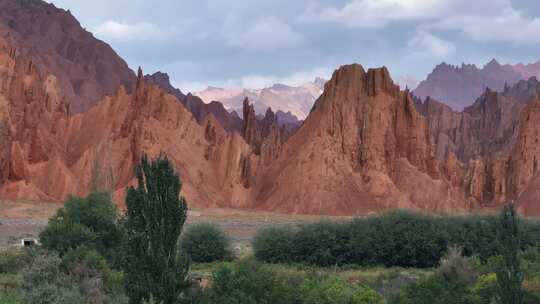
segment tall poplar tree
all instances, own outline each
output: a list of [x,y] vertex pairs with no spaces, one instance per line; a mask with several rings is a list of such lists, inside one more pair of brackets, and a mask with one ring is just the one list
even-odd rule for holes
[[139,304],[152,298],[158,303],[167,304],[179,303],[182,293],[188,286],[186,278],[189,270],[189,261],[181,251],[178,242],[187,214],[187,204],[184,198],[179,195],[182,185],[179,177],[172,167],[170,162],[163,154],[150,162],[145,154],[136,170],[138,183],[137,187],[128,187],[126,200],[127,210],[125,222],[126,236],[125,245],[126,255],[124,267],[126,291],[130,299],[130,304]]
[[521,266],[519,254],[521,247],[521,240],[520,221],[516,210],[513,204],[509,204],[504,207],[500,217],[498,240],[502,259],[496,273],[497,274],[498,288],[497,302],[501,304],[519,304],[523,303],[523,293],[522,284],[524,276],[521,270]]

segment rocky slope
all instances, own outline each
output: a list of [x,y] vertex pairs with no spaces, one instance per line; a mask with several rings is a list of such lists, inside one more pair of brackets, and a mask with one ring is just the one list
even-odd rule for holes
[[110,46],[95,38],[81,27],[78,21],[67,11],[57,9],[54,5],[37,0],[14,1],[10,0],[0,0],[0,38],[10,41],[10,46],[17,55],[22,55],[33,58],[32,64],[55,76],[57,84],[60,89],[58,99],[64,99],[69,103],[68,107],[69,113],[78,113],[87,109],[105,95],[113,95],[121,84],[130,92],[135,82],[135,74],[128,67],[124,60],[119,57]]
[[202,98],[205,102],[218,101],[222,102],[227,109],[234,111],[241,112],[243,100],[247,97],[253,103],[256,114],[264,115],[266,111],[269,107],[276,111],[289,112],[300,120],[305,119],[312,107],[315,100],[321,95],[325,80],[318,78],[313,81],[297,87],[294,87],[281,84],[276,84],[270,87],[259,90],[243,89],[232,88],[228,89],[210,87],[205,90],[194,94]]
[[471,64],[463,64],[459,67],[450,65],[443,63],[437,66],[428,76],[426,80],[422,81],[414,91],[414,94],[423,100],[428,96],[445,103],[455,110],[460,111],[469,105],[488,88],[494,91],[504,91],[505,84],[512,85],[521,80],[527,79],[533,76],[540,77],[540,62],[526,65],[521,64],[513,65],[501,65],[494,59],[481,68]]
[[193,206],[228,206],[237,194],[236,186],[241,180],[239,165],[243,153],[252,158],[250,148],[237,132],[227,133],[211,114],[201,126],[193,116],[174,96],[165,93],[156,86],[145,83],[141,74],[138,79],[135,92],[129,95],[122,86],[113,96],[107,97],[86,112],[72,116],[67,115],[66,104],[54,97],[59,88],[50,83],[53,75],[28,68],[31,59],[21,56],[10,57],[5,48],[1,48],[0,64],[3,69],[8,68],[10,77],[4,78],[0,98],[2,124],[7,135],[2,137],[2,177],[0,189],[0,197],[11,199],[61,200],[71,193],[80,195],[92,190],[115,190],[119,198],[123,196],[123,190],[133,179],[134,165],[144,152],[154,156],[162,152],[168,155],[182,175],[184,182],[184,194],[191,199]]

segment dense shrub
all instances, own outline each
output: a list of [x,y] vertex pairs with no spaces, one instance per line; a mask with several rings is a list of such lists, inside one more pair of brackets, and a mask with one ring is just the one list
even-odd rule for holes
[[211,303],[234,304],[238,303],[247,304],[266,304],[293,303],[293,288],[285,282],[281,280],[277,280],[271,272],[258,263],[250,261],[243,261],[234,265],[221,265],[213,274],[212,283],[212,287],[206,290],[202,303]]
[[521,256],[522,261],[521,265],[526,279],[529,280],[536,280],[540,281],[540,252],[539,248],[529,248],[525,250]]
[[99,274],[108,272],[109,268],[105,259],[97,250],[83,246],[81,246],[74,249],[70,250],[63,256],[62,261],[62,265],[65,271],[71,271],[78,270],[78,268],[84,267],[84,273],[78,274],[81,276],[87,276]]
[[435,275],[405,287],[398,297],[391,302],[394,304],[463,304],[472,303],[472,295],[470,290],[465,282],[448,278],[438,274]]
[[440,218],[437,223],[445,228],[448,234],[448,240],[449,246],[458,246],[463,249],[463,253],[467,256],[475,255],[479,257],[484,261],[488,258],[497,254],[498,250],[495,240],[497,234],[498,224],[497,217],[493,215],[470,215],[468,216],[452,216]]
[[5,250],[0,250],[0,273],[7,273],[14,274],[18,272],[31,263],[32,258],[29,251],[25,249],[12,248]]
[[40,235],[40,241],[45,248],[56,251],[61,255],[80,246],[85,246],[89,248],[94,248],[108,259],[118,254],[119,244],[121,240],[121,231],[118,226],[117,220],[116,208],[108,193],[93,193],[85,198],[72,197],[68,198],[63,207],[59,210],[55,216],[51,218],[47,226]]
[[304,281],[300,289],[301,297],[303,303],[337,304],[348,304],[351,300],[354,292],[352,286],[343,280],[336,278],[306,278]]
[[456,247],[452,247],[444,256],[439,263],[440,265],[432,275],[407,286],[403,288],[397,297],[390,302],[396,304],[452,304],[474,304],[474,296],[471,287],[478,279],[477,265],[472,258],[462,257],[462,250]]
[[211,287],[204,291],[202,303],[243,303],[250,304],[269,303],[328,304],[381,304],[385,303],[382,295],[367,287],[352,283],[336,276],[310,271],[303,273],[289,273],[249,260],[244,260],[234,264],[222,265],[214,272]]
[[[322,222],[305,225],[297,229],[286,227],[262,228],[257,234],[253,242],[254,253],[257,260],[273,263],[289,263],[293,262],[324,266],[355,264],[363,266],[373,266],[377,265],[427,268],[436,266],[448,248],[454,246],[462,248],[464,256],[478,256],[483,262],[500,253],[500,248],[497,244],[496,239],[499,227],[499,221],[495,215],[449,216],[435,216],[397,210],[381,215],[358,218],[345,222]],[[531,221],[522,221],[523,240],[522,245],[523,249],[540,245],[540,223]]]
[[186,254],[190,257],[192,261],[199,263],[203,263],[226,260],[231,258],[232,254],[230,250],[230,240],[220,228],[214,224],[208,223],[200,223],[192,226],[187,229],[182,236],[181,243],[182,248]]
[[21,299],[20,296],[16,290],[12,289],[0,289],[0,303],[5,304],[17,304],[21,303]]
[[[435,219],[431,216],[398,210],[377,217],[373,220],[373,233],[371,247],[371,254],[375,255],[372,259],[378,264],[388,266],[419,267],[431,267],[437,263],[448,247],[446,232],[441,225],[437,225]],[[353,231],[353,233],[363,233],[360,231]],[[362,261],[354,261],[357,263],[362,264]]]
[[22,278],[22,290],[24,302],[29,304],[54,303],[84,303],[84,300],[78,289],[61,270],[61,259],[55,255],[37,255],[30,266],[23,271]]
[[480,276],[478,280],[474,285],[471,291],[472,293],[473,302],[476,304],[489,304],[493,303],[496,296],[497,288],[497,276],[493,273]]
[[386,302],[383,296],[372,289],[365,287],[361,287],[353,294],[351,300],[350,304],[385,304]]
[[286,263],[292,261],[294,257],[293,249],[294,231],[289,227],[279,227],[269,227],[261,228],[257,233],[252,243],[255,257],[258,260],[273,263]]
[[294,248],[293,252],[295,258],[299,259],[298,261],[314,265],[329,266],[343,264],[347,239],[347,233],[346,226],[338,224],[334,222],[324,221],[319,222],[306,225],[296,234],[293,243]]

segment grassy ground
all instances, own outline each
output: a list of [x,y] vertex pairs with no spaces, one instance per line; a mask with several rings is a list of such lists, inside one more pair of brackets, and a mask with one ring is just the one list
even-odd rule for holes
[[[346,281],[352,284],[360,284],[371,288],[377,291],[386,297],[396,294],[404,286],[426,277],[433,273],[433,269],[402,268],[396,267],[387,268],[383,267],[357,267],[353,266],[349,267],[325,268],[311,266],[299,265],[264,264],[271,270],[279,276],[288,277],[304,277],[309,274],[317,274],[337,277]],[[206,264],[194,264],[191,268],[191,273],[195,278],[199,278],[203,281],[210,278],[213,271],[221,265],[232,263],[230,262],[218,262]]]

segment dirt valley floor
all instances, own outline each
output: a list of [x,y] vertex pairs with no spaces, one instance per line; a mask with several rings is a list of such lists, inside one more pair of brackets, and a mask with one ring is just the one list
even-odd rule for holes
[[[211,222],[220,226],[232,240],[235,253],[239,255],[244,255],[249,253],[251,249],[250,244],[256,232],[259,228],[271,225],[297,225],[323,219],[330,219],[337,220],[348,219],[351,217],[337,217],[298,215],[289,215],[266,212],[247,211],[228,209],[206,209],[200,210],[196,209],[189,212],[187,222],[187,226],[197,223],[204,222]],[[56,210],[63,206],[61,204],[20,201],[15,202],[11,201],[4,201],[0,200],[0,248],[5,248],[12,245],[20,243],[22,238],[36,238],[47,223],[49,218],[55,214]]]

